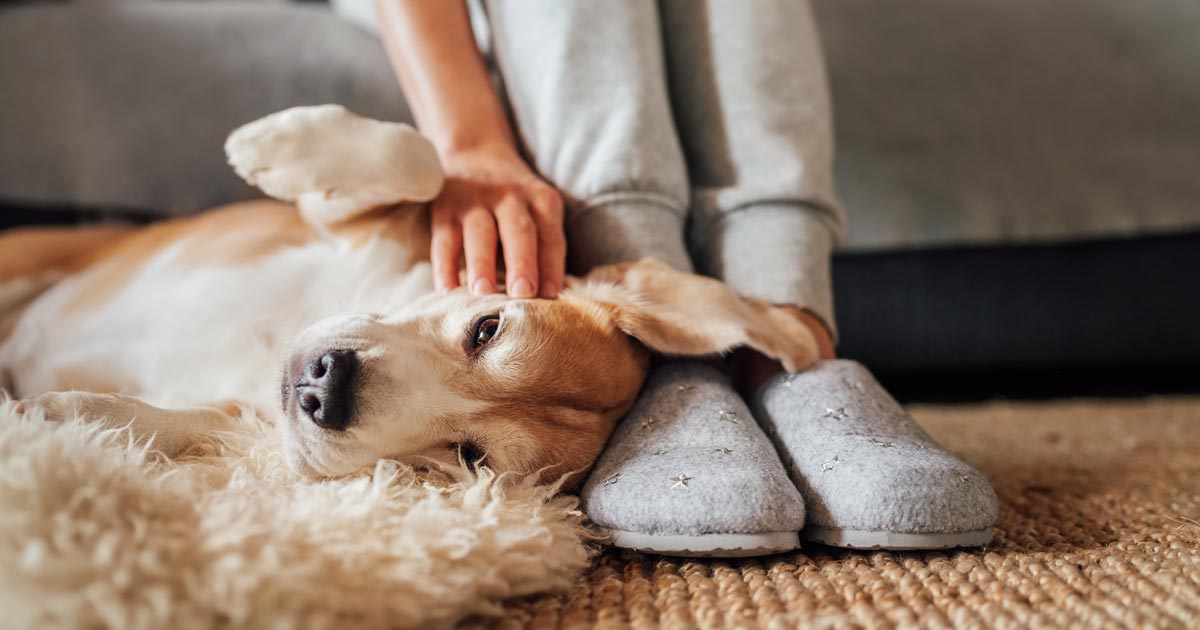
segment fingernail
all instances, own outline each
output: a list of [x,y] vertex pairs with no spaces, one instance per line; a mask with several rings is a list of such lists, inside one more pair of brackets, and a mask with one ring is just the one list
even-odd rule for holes
[[525,278],[518,278],[513,282],[509,288],[509,292],[510,296],[520,298],[531,298],[535,296],[533,286],[529,280]]
[[558,288],[554,282],[550,281],[546,281],[541,284],[540,296],[544,298],[552,299],[558,296]]
[[472,293],[475,295],[485,295],[493,293],[495,290],[494,282],[486,278],[478,278],[472,285]]

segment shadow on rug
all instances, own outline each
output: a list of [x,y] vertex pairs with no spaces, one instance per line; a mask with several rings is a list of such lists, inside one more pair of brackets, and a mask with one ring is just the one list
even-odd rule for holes
[[593,552],[575,500],[518,480],[464,470],[422,475],[388,461],[351,478],[321,482],[303,481],[288,470],[276,448],[274,431],[252,416],[244,417],[242,430],[225,434],[208,449],[169,463],[130,442],[126,431],[101,431],[80,422],[54,423],[16,417],[5,403],[0,403],[0,605],[3,628],[208,628],[217,627],[340,628],[447,627],[467,614],[497,614],[499,599],[565,588],[591,563]]
[[996,486],[1002,505],[994,543],[981,550],[924,553],[848,552],[810,544],[800,553],[741,561],[689,561],[609,551],[566,593],[511,602],[501,620],[472,620],[469,627],[531,628],[652,627],[677,628],[888,628],[892,627],[1031,628],[1200,628],[1200,397],[1137,401],[1080,401],[914,408],[914,415],[935,438],[984,472]]

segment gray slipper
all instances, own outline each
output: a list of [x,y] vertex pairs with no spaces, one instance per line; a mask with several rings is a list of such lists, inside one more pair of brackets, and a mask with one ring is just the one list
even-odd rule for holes
[[809,513],[803,537],[834,546],[856,548],[925,549],[983,545],[990,541],[998,510],[996,494],[987,480],[977,471],[937,445],[859,363],[846,360],[828,360],[798,374],[777,376],[764,386],[754,399],[755,415],[775,443],[801,491]]
[[612,545],[668,555],[728,557],[753,556],[796,549],[804,519],[804,504],[768,438],[756,424],[744,403],[719,371],[699,362],[665,364],[653,371],[632,410],[618,426],[580,494],[590,520],[610,532]]

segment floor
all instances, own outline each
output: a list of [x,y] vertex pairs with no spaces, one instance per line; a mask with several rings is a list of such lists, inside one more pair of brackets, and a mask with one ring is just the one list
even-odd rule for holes
[[1200,396],[1161,397],[913,406],[914,414],[933,436],[981,470],[994,482],[1003,504],[993,543],[982,550],[931,553],[847,552],[811,544],[798,553],[743,561],[689,561],[614,551],[602,552],[591,570],[567,593],[510,602],[500,618],[470,620],[466,627],[527,628],[798,628],[958,627],[963,628],[1200,628]]

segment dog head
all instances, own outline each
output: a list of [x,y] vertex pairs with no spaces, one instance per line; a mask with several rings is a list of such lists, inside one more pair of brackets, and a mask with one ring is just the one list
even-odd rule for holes
[[572,279],[558,300],[512,299],[502,295],[472,296],[463,290],[429,296],[395,313],[342,315],[319,322],[299,335],[284,371],[282,394],[290,464],[311,477],[346,474],[386,457],[419,465],[427,461],[481,463],[497,471],[540,472],[547,478],[585,471],[594,462],[618,419],[630,408],[645,378],[651,352],[680,356],[716,355],[740,346],[749,346],[781,362],[789,370],[799,370],[815,360],[816,345],[807,329],[788,313],[766,303],[740,298],[719,281],[673,270],[649,258],[638,263],[602,267],[583,279]]

